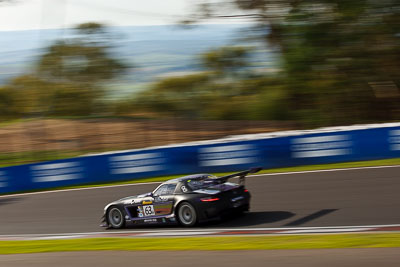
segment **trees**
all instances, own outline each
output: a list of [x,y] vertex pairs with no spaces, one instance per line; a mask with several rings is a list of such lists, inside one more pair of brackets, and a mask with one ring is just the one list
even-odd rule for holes
[[75,28],[78,37],[72,39],[59,41],[47,48],[46,51],[37,64],[37,75],[42,79],[48,82],[58,85],[52,100],[53,104],[53,109],[49,112],[58,115],[87,115],[96,111],[97,101],[103,94],[103,90],[101,84],[116,77],[122,73],[127,67],[120,61],[112,57],[108,51],[109,44],[104,25],[96,23],[84,23]]
[[93,85],[108,80],[112,79],[122,73],[126,67],[123,63],[111,56],[108,51],[109,45],[108,41],[105,35],[105,26],[95,23],[85,23],[77,26],[75,29],[78,37],[67,40],[61,40],[48,47],[37,64],[37,71],[39,76],[51,82],[68,82],[88,84]]
[[19,112],[15,104],[16,101],[15,96],[10,88],[6,87],[0,87],[0,118],[4,120],[7,120],[17,118],[19,114]]
[[233,102],[241,102],[241,96],[248,89],[237,83],[240,78],[245,78],[249,64],[248,60],[250,49],[245,47],[240,47],[223,47],[211,50],[200,55],[198,60],[203,67],[203,72],[188,75],[180,77],[172,77],[161,80],[153,84],[150,90],[143,92],[136,100],[136,106],[144,108],[150,111],[181,117],[194,118],[221,119],[233,119],[241,117],[238,113],[240,106],[232,107]]
[[233,47],[221,47],[205,52],[199,56],[198,60],[203,67],[203,72],[177,77],[169,77],[154,83],[150,89],[143,92],[136,97],[134,104],[129,106],[127,102],[121,103],[119,111],[125,113],[134,106],[137,110],[144,110],[149,113],[165,116],[183,117],[192,119],[231,120],[239,119],[244,120],[286,120],[291,119],[291,113],[288,107],[288,97],[283,87],[280,83],[280,78],[256,74],[251,70],[252,64],[251,59],[253,48],[235,46]]
[[[77,26],[75,30],[76,36],[72,38],[58,41],[46,48],[44,54],[40,57],[31,74],[23,75],[11,80],[2,91],[3,102],[7,98],[13,108],[7,110],[4,114],[12,113],[16,116],[41,116],[45,115],[70,116],[89,115],[100,111],[99,99],[104,95],[103,83],[120,75],[128,67],[108,53],[109,43],[106,33],[105,26],[97,23],[86,23]],[[6,91],[9,96],[4,96]]]
[[[400,68],[400,2],[395,0],[358,0],[352,1],[340,0],[236,0],[232,1],[204,1],[196,14],[198,19],[205,18],[245,18],[257,23],[252,32],[270,44],[278,47],[281,53],[283,74],[282,82],[289,100],[289,108],[295,111],[294,116],[313,126],[394,120],[400,118],[399,86]],[[378,93],[390,90],[390,93]],[[387,88],[391,83],[391,90]]]
[[42,80],[37,77],[33,75],[23,75],[13,79],[5,86],[5,90],[8,92],[8,98],[13,101],[10,101],[9,105],[11,109],[15,110],[15,115],[26,116],[37,116],[41,114],[48,113],[51,96],[54,89],[54,85]]
[[201,73],[197,74],[192,74],[181,77],[172,77],[161,80],[153,84],[149,90],[145,91],[138,96],[135,101],[138,108],[141,108],[151,112],[161,113],[165,115],[192,118],[196,118],[201,117],[202,112],[206,109],[206,100],[208,97],[207,89],[210,82],[211,78],[209,73]]
[[203,66],[207,69],[214,72],[219,75],[225,76],[236,75],[238,74],[249,65],[247,60],[249,55],[250,49],[247,47],[232,46],[230,47],[223,47],[209,51],[201,55],[200,60]]

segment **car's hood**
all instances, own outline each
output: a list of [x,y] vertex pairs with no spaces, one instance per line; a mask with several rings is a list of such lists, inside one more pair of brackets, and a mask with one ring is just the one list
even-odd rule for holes
[[151,196],[151,192],[148,192],[148,193],[137,195],[125,197],[113,202],[113,203],[117,203],[130,201],[136,199],[143,199],[147,197],[150,197]]
[[125,197],[118,200],[114,201],[110,203],[105,206],[104,210],[106,210],[112,205],[124,203],[122,204],[131,204],[137,202],[139,202],[146,199],[146,198],[150,197],[151,192],[143,194]]

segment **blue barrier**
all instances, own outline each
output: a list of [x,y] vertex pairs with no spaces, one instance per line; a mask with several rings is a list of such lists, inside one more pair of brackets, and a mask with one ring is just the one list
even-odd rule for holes
[[2,168],[0,170],[0,193],[6,193],[91,183],[106,182],[139,178],[190,173],[206,173],[236,171],[255,166],[270,168],[316,164],[380,159],[400,157],[400,125],[392,126],[379,126],[361,129],[327,130],[304,132],[289,132],[276,137],[259,135],[252,137],[241,137],[168,147],[116,152],[47,162]]

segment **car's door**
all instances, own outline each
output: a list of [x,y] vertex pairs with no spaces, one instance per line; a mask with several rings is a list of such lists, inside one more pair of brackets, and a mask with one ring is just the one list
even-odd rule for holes
[[154,214],[158,216],[171,214],[174,202],[174,197],[173,193],[174,193],[176,186],[175,182],[170,184],[164,184],[159,187],[153,194],[154,200]]
[[139,205],[137,207],[137,213],[139,218],[142,218],[154,216],[157,214],[155,214],[154,203],[155,201],[153,196],[145,196],[147,197],[142,198]]

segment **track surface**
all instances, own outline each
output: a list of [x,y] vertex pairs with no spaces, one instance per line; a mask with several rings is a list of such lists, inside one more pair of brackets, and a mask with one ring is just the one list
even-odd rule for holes
[[[232,220],[199,226],[198,228],[227,228],[294,227],[395,224],[400,223],[400,166],[389,168],[365,169],[275,175],[264,175],[248,178],[246,184],[253,196],[251,212],[242,217]],[[105,204],[119,198],[151,191],[155,188],[156,184],[119,187],[72,191],[56,192],[41,194],[12,196],[0,198],[0,235],[91,232],[106,231],[99,227],[99,223]],[[155,229],[181,229],[178,227],[158,227]],[[144,227],[139,229],[144,231],[155,228]]]
[[240,251],[180,251],[176,252],[160,251],[137,251],[133,252],[123,251],[79,252],[47,253],[20,254],[12,255],[0,255],[0,265],[18,267],[27,266],[31,267],[56,266],[60,267],[79,266],[94,266],[98,267],[121,266],[129,266],[133,263],[138,266],[169,266],[173,267],[186,266],[198,267],[209,266],[227,266],[231,267],[249,265],[253,266],[286,267],[298,266],[311,267],[321,267],[353,266],[374,267],[378,266],[393,267],[398,267],[400,259],[400,248],[374,248],[360,249],[354,248],[351,249],[284,250]]

